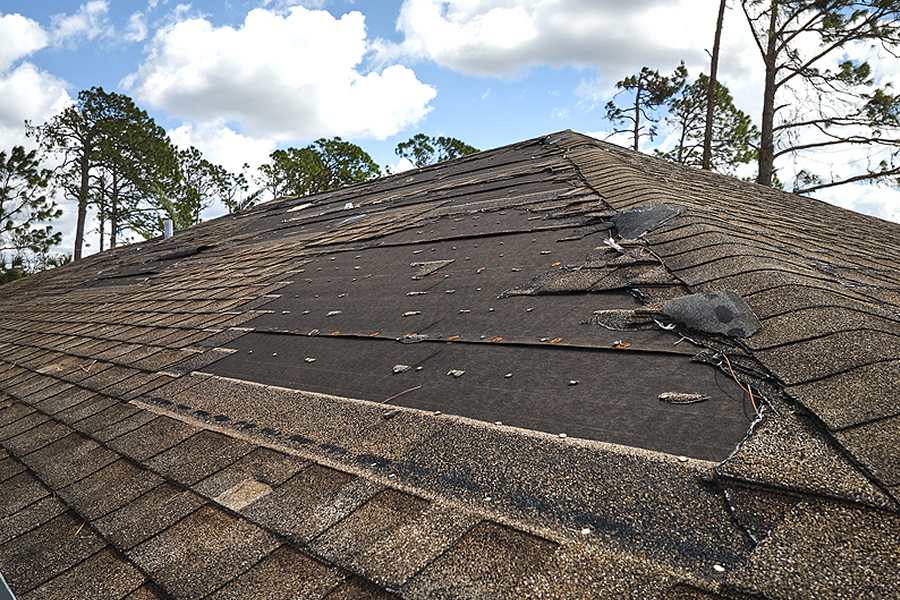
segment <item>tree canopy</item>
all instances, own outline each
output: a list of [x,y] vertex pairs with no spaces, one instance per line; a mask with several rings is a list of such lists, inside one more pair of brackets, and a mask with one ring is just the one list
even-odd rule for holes
[[264,188],[274,197],[309,195],[328,191],[344,186],[359,183],[381,175],[381,170],[368,153],[355,144],[336,137],[329,139],[322,138],[303,148],[292,147],[274,151],[270,156],[270,162],[260,167],[260,181]]
[[662,75],[657,71],[644,66],[639,73],[629,76],[617,82],[615,86],[619,91],[606,105],[606,117],[616,128],[613,133],[627,133],[631,135],[633,150],[638,151],[641,138],[655,139],[658,130],[657,125],[660,119],[657,110],[668,102],[683,86],[687,77],[687,71],[683,63],[678,66],[673,74],[669,76]]
[[122,226],[140,201],[146,199],[166,178],[171,178],[175,166],[174,151],[163,129],[128,96],[93,87],[78,94],[77,101],[43,124],[29,127],[29,132],[45,150],[55,154],[59,159],[58,177],[65,194],[74,200],[77,207],[74,260],[80,259],[83,251],[86,218],[89,205],[97,206],[101,222],[111,221],[110,242],[114,245]]
[[[858,147],[869,156],[857,174],[834,176],[807,172],[801,173],[795,191],[806,192],[856,181],[889,181],[900,176],[900,99],[887,84],[881,85],[869,62],[848,51],[863,44],[896,59],[900,48],[900,3],[895,0],[740,0],[741,8],[751,28],[765,71],[759,157],[758,184],[773,184],[776,158],[809,149]],[[836,57],[840,60],[836,68],[829,65]]]
[[456,138],[444,136],[430,137],[421,132],[406,141],[399,143],[395,149],[395,155],[408,160],[418,168],[457,158],[463,156],[474,153],[480,150]]
[[44,253],[61,240],[61,234],[53,230],[51,222],[61,217],[61,211],[52,199],[53,179],[51,171],[42,167],[36,150],[27,151],[21,146],[14,146],[9,152],[0,151],[0,254],[11,252],[14,256],[24,251]]
[[[730,92],[722,83],[716,83],[713,99],[713,116],[710,133],[710,147],[709,168],[724,173],[733,173],[739,165],[755,160],[759,132],[748,115],[735,106]],[[707,101],[710,82],[708,76],[701,74],[691,84],[684,86],[680,94],[671,98],[668,103],[667,123],[672,129],[675,141],[674,147],[667,151],[657,153],[670,160],[693,167],[704,167],[704,144],[707,128]]]

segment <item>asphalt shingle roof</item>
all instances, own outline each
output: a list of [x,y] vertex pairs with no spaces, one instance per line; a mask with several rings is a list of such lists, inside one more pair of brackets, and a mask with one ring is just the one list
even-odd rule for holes
[[698,598],[888,597],[900,587],[898,432],[900,353],[900,227],[812,200],[650,158],[571,132],[563,132],[313,197],[278,200],[183,231],[173,238],[120,248],[0,288],[0,570],[19,598],[675,597]]

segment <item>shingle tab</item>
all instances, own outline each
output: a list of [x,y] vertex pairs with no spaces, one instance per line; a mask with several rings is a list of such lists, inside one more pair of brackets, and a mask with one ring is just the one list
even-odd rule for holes
[[[128,556],[153,576],[158,583],[176,597],[201,597],[237,576],[280,545],[271,535],[245,520],[234,517],[212,507],[202,507],[166,530],[129,551]],[[188,570],[184,565],[192,565]]]

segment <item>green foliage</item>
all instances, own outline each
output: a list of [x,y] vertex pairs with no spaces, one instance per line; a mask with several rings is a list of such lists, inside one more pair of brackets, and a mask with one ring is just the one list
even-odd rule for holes
[[655,139],[658,131],[657,125],[661,118],[657,111],[664,105],[682,88],[687,77],[687,70],[682,62],[670,76],[661,75],[658,71],[644,66],[639,73],[627,77],[615,84],[619,91],[614,98],[606,104],[606,117],[616,128],[613,133],[631,133],[633,149],[638,150],[640,138]]
[[[900,100],[874,71],[869,62],[847,58],[846,48],[863,46],[895,58],[900,52],[900,3],[896,0],[741,0],[740,4],[755,39],[765,71],[758,182],[770,186],[775,179],[775,162],[779,157],[813,149],[858,147],[868,154],[867,160],[857,162],[866,165],[860,172],[841,178],[826,178],[807,171],[798,174],[795,191],[804,192],[860,181],[896,182],[900,171]],[[834,66],[833,57],[844,54],[844,59]]]
[[[727,87],[717,82],[714,95],[714,113],[711,144],[712,153],[711,169],[725,173],[733,173],[737,166],[755,160],[759,133],[748,115],[736,107]],[[667,152],[656,153],[675,162],[695,167],[702,167],[704,136],[705,132],[707,95],[710,81],[707,75],[702,74],[692,83],[682,88],[681,93],[669,99],[667,122],[675,133],[676,146]]]
[[101,239],[104,231],[103,223],[108,219],[110,224],[110,246],[115,248],[120,234],[147,204],[152,205],[158,188],[178,178],[178,164],[174,149],[165,132],[147,113],[135,105],[132,99],[124,95],[105,92],[101,89],[92,89],[87,93],[101,115],[97,118],[97,131],[94,182],[91,191],[91,202],[96,208],[100,222]]
[[21,255],[15,255],[7,262],[6,256],[0,254],[0,285],[12,282],[23,278],[27,275],[23,265],[23,260]]
[[28,133],[39,142],[44,149],[57,155],[61,164],[56,175],[64,192],[77,206],[74,259],[79,260],[82,254],[88,207],[92,205],[97,209],[102,225],[108,220],[110,224],[110,241],[114,244],[118,234],[140,202],[152,197],[152,190],[172,175],[175,165],[174,153],[164,131],[127,96],[106,91],[98,86],[79,92],[76,102],[40,126],[28,125]]
[[44,270],[58,267],[71,262],[71,255],[61,254],[52,254],[47,251],[37,252],[26,251],[13,254],[9,256],[0,253],[0,285],[14,281]]
[[429,137],[422,133],[418,133],[407,141],[399,143],[395,150],[395,154],[410,161],[418,168],[471,154],[480,151],[456,138],[443,136],[435,137]]
[[36,150],[26,152],[23,146],[15,146],[8,152],[0,152],[0,253],[7,251],[19,252],[28,251],[36,253],[44,252],[61,241],[61,234],[54,231],[50,222],[60,217],[61,211],[49,196],[53,193],[52,172],[41,167]]
[[363,149],[354,144],[336,137],[329,139],[320,139],[305,147],[275,150],[270,156],[271,162],[260,167],[261,183],[274,197],[311,195],[366,181],[381,174],[379,167]]

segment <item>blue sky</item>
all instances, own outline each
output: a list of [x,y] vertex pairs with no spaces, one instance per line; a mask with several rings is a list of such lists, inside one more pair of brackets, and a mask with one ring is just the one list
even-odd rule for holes
[[[705,69],[718,0],[424,0],[198,0],[190,3],[173,0],[2,0],[0,14],[0,146],[21,142],[24,118],[39,122],[61,109],[79,90],[96,85],[131,95],[166,128],[176,145],[196,145],[212,160],[235,170],[245,161],[258,166],[274,148],[305,144],[317,137],[338,135],[364,146],[380,165],[398,166],[393,147],[417,132],[453,136],[484,149],[567,128],[601,136],[611,129],[603,117],[603,106],[612,94],[614,82],[646,65],[668,72],[683,59],[693,76]],[[755,119],[760,109],[762,67],[745,22],[735,10],[727,14],[720,76],[740,106]],[[823,200],[900,222],[900,191],[856,184],[821,193]],[[858,155],[816,152],[780,161],[781,179],[789,182],[793,172],[811,167],[836,173],[862,159]],[[894,61],[875,66],[900,85],[900,66]],[[645,152],[671,143],[664,127],[659,138],[642,146]],[[62,229],[68,233],[73,211],[66,203]]]
[[[595,110],[580,100],[576,93],[580,81],[594,76],[596,69],[589,66],[536,66],[520,72],[503,73],[500,77],[466,75],[428,61],[420,61],[413,66],[419,80],[437,89],[437,95],[430,104],[431,110],[423,119],[384,139],[362,135],[345,135],[368,150],[381,165],[396,162],[393,150],[397,143],[420,131],[458,137],[480,148],[488,148],[566,128],[588,131],[600,130],[606,126],[600,109]],[[79,90],[98,85],[110,90],[129,93],[120,83],[142,63],[154,25],[163,25],[174,9],[176,3],[163,1],[152,11],[147,10],[147,2],[116,1],[108,2],[107,20],[118,32],[127,29],[130,15],[137,11],[146,11],[149,31],[148,38],[141,43],[125,41],[120,35],[100,36],[92,40],[78,39],[44,48],[28,57],[29,61],[42,70],[64,79],[72,96]],[[364,13],[367,36],[400,42],[402,38],[395,26],[401,2],[385,0],[336,1],[316,4],[338,16],[351,10]],[[237,1],[221,2],[203,0],[192,2],[186,15],[201,16],[218,26],[240,27],[250,9],[266,7],[261,1]],[[3,13],[18,13],[49,27],[55,15],[77,13],[83,2],[76,0],[37,2],[33,0],[4,0]],[[166,128],[178,127],[183,121],[164,110],[141,104]],[[308,137],[278,142],[278,146],[305,143]],[[239,131],[239,124],[231,123]]]

